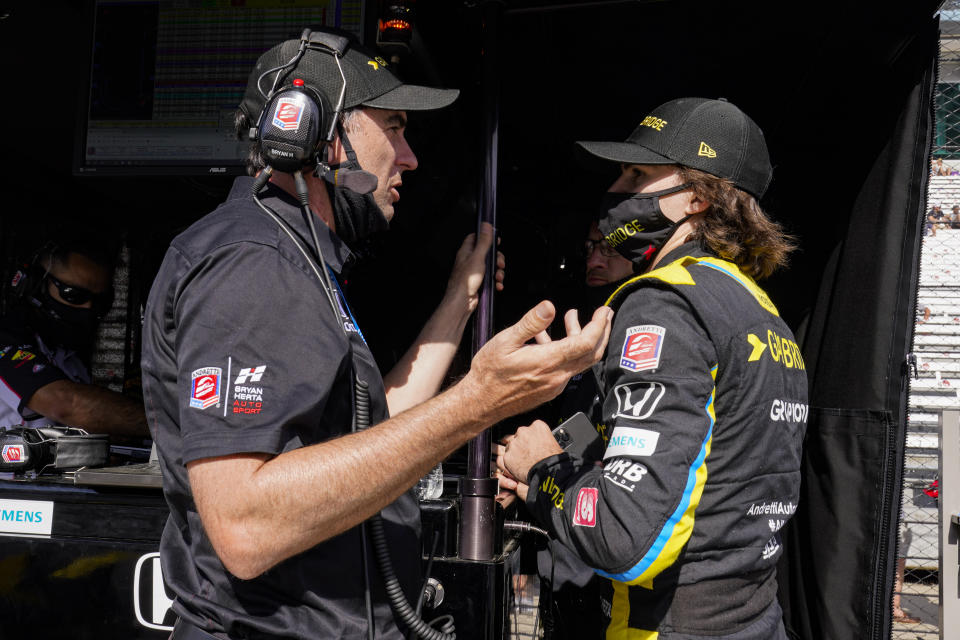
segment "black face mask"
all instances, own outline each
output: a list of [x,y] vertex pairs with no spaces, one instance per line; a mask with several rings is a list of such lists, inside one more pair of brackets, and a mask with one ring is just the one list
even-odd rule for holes
[[[337,236],[347,244],[354,252],[363,253],[368,244],[364,241],[374,235],[389,230],[389,223],[371,193],[360,194],[341,186],[336,186],[328,182],[327,185],[332,205]],[[330,171],[356,170],[361,168],[344,129],[339,123],[338,130],[341,142],[348,158],[346,162],[330,166]]]
[[646,267],[675,232],[685,218],[675,222],[666,217],[660,208],[659,197],[689,188],[688,183],[660,191],[647,193],[605,193],[602,200],[601,211],[598,221],[598,227],[608,244],[640,268]]
[[[328,190],[333,207],[336,235],[348,245],[353,251],[359,251],[364,241],[377,233],[386,232],[389,228],[389,223],[376,203],[372,194],[359,194],[346,188],[328,184]],[[339,166],[346,169],[349,163],[343,163]]]
[[40,304],[33,309],[35,330],[49,347],[60,346],[85,354],[89,353],[92,349],[99,321],[95,309],[73,307],[54,300],[47,292],[43,292],[33,301]]

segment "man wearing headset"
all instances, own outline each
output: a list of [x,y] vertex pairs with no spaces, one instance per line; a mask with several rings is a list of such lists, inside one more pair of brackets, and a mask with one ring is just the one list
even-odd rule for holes
[[[610,310],[601,311],[581,329],[575,318],[568,318],[568,338],[551,342],[544,332],[556,314],[546,301],[485,344],[462,381],[435,396],[476,300],[484,257],[493,240],[488,226],[462,248],[443,302],[397,367],[382,379],[339,284],[353,258],[350,247],[374,230],[386,227],[399,197],[402,172],[416,168],[417,160],[404,138],[407,111],[441,108],[454,100],[456,92],[401,84],[383,60],[351,41],[338,49],[323,32],[276,46],[262,56],[253,72],[241,107],[240,128],[276,121],[293,131],[301,112],[282,99],[287,87],[307,87],[335,106],[342,91],[343,117],[315,175],[311,164],[298,176],[260,169],[259,180],[238,178],[226,202],[173,241],[151,291],[146,310],[142,364],[145,398],[164,476],[164,489],[171,512],[161,543],[162,569],[179,618],[173,638],[235,638],[404,637],[408,626],[393,612],[361,522],[380,512],[391,560],[406,599],[415,605],[420,587],[419,509],[411,487],[439,461],[494,422],[556,396],[568,378],[601,357],[609,327]],[[377,187],[371,194],[342,188],[352,171],[354,178],[374,174]],[[254,172],[262,163],[263,128],[250,153]]]
[[783,264],[793,244],[757,205],[773,174],[762,132],[750,118],[727,101],[686,98],[664,103],[647,115],[626,142],[582,142],[580,147],[599,159],[620,163],[622,171],[606,195],[598,217],[605,239],[644,272],[619,288],[606,303],[617,312],[605,360],[598,367],[603,399],[601,414],[594,417],[609,435],[601,467],[561,452],[545,423],[537,421],[506,438],[497,456],[502,488],[516,490],[542,526],[608,581],[601,604],[607,623],[595,631],[609,638],[768,640],[786,638],[777,599],[776,562],[781,553],[780,530],[796,510],[800,484],[799,467],[808,409],[806,372],[795,340],[770,300],[755,282]]
[[113,256],[99,244],[73,234],[44,245],[27,269],[18,271],[12,284],[13,302],[10,310],[0,322],[0,424],[34,427],[56,425],[80,427],[92,432],[145,437],[148,432],[142,404],[137,400],[91,384],[89,364],[99,322],[109,310],[112,303]]

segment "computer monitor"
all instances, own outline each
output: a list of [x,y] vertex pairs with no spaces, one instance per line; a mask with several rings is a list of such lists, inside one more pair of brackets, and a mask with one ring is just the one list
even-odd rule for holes
[[242,173],[246,142],[235,139],[234,115],[257,57],[277,42],[299,36],[305,27],[336,26],[363,37],[364,0],[90,0],[90,43],[89,90],[82,96],[75,146],[74,173],[80,175],[189,175]]

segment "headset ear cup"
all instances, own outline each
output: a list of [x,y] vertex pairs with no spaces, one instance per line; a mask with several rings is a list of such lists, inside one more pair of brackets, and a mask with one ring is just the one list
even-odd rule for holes
[[58,243],[51,241],[47,241],[36,250],[31,257],[29,263],[20,265],[9,283],[9,289],[15,302],[22,302],[37,298],[46,273],[46,267],[40,263],[44,257],[54,255],[58,249]]
[[321,94],[310,88],[294,86],[281,89],[267,102],[258,131],[263,154],[269,164],[277,170],[290,173],[300,170],[304,167],[313,163],[316,149],[323,133],[323,123],[330,112]]
[[28,271],[30,267],[21,264],[14,273],[9,285],[9,289],[14,299],[18,300],[22,299],[25,290],[28,284],[29,276]]

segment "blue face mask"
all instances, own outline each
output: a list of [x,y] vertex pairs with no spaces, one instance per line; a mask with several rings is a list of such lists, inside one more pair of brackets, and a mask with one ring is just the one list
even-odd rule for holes
[[684,220],[672,221],[663,214],[659,204],[659,198],[689,188],[690,184],[683,184],[664,190],[647,193],[604,193],[597,225],[606,242],[624,257],[630,260],[641,269],[649,265],[662,247],[672,236]]

